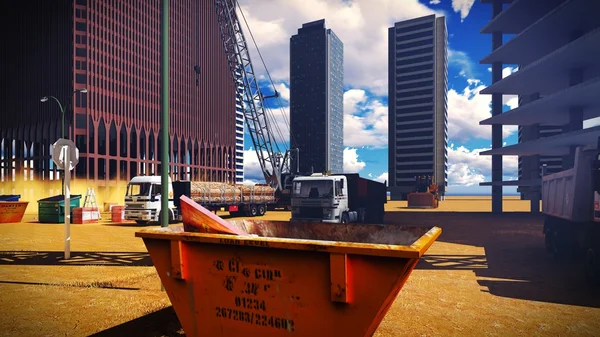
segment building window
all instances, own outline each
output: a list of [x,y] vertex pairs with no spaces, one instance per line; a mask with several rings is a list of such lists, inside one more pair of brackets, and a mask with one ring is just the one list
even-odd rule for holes
[[405,57],[414,56],[427,53],[433,53],[433,48],[431,47],[426,47],[428,48],[423,48],[409,51],[403,52],[398,52],[396,53],[396,57],[400,58]]
[[430,98],[413,99],[409,100],[403,100],[398,102],[397,104],[406,105],[412,105],[421,104],[432,103],[433,101],[433,97],[428,97]]
[[416,47],[433,44],[433,39],[427,39],[419,41],[418,41],[402,44],[398,45],[397,48],[398,49],[411,48]]
[[408,73],[413,72],[428,70],[431,70],[433,66],[432,64],[427,64],[423,65],[410,67],[407,67],[396,69],[396,74]]
[[400,140],[396,142],[396,145],[398,146],[402,146],[421,145],[432,145],[433,141],[433,137],[429,139],[411,140]]
[[76,74],[76,83],[81,84],[87,84],[87,76],[84,74]]
[[413,74],[415,75],[398,76],[396,80],[400,82],[409,81],[422,79],[429,78],[433,77],[433,72],[428,72],[427,73]]
[[76,30],[79,31],[85,32],[87,28],[87,27],[86,23],[82,22],[76,22]]
[[79,57],[86,57],[86,49],[84,48],[76,48],[76,56]]
[[424,56],[412,58],[409,59],[396,61],[396,65],[398,66],[405,65],[413,64],[423,62],[433,61],[433,55],[426,55],[428,56]]
[[406,27],[400,27],[396,28],[396,32],[397,34],[409,32],[423,29],[432,28],[433,26],[433,22],[426,22],[426,23],[415,25],[410,26]]
[[396,85],[396,89],[399,90],[408,89],[425,87],[429,86],[433,86],[433,80],[428,80],[430,81],[426,81],[411,83]]
[[397,42],[406,41],[419,38],[431,36],[434,33],[430,30],[429,30],[427,31],[426,31],[418,33],[406,35],[401,35],[396,37],[396,40]]

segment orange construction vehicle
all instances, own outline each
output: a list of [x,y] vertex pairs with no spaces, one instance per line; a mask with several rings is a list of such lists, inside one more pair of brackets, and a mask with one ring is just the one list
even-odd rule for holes
[[434,177],[427,175],[420,176],[415,176],[416,183],[414,192],[408,194],[408,208],[437,208],[439,204],[439,200],[438,185],[434,181]]

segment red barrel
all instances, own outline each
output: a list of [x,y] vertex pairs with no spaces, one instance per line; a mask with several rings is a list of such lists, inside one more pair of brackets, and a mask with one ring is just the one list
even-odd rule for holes
[[114,222],[123,222],[125,217],[124,215],[124,211],[125,207],[123,206],[114,206],[112,207],[111,216],[111,221]]

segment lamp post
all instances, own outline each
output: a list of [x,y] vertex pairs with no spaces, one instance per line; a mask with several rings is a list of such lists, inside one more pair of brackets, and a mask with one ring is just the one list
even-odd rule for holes
[[[61,138],[65,139],[65,108],[56,97],[52,96],[45,96],[40,99],[40,101],[44,103],[46,102],[51,98],[55,100],[59,106],[62,116],[61,134]],[[69,103],[72,99],[72,97],[76,92],[80,92],[84,94],[88,92],[87,88],[81,88],[83,89],[78,89],[74,90],[71,96],[68,101]],[[64,187],[64,176],[63,174],[61,181],[62,179],[62,194],[64,195],[65,192]]]

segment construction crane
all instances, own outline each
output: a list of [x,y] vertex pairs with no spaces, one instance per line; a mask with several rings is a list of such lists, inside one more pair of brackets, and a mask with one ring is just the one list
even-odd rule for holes
[[[290,155],[293,151],[298,156],[298,149],[282,151],[279,148],[268,120],[268,110],[264,103],[265,99],[279,96],[276,90],[274,95],[264,96],[261,92],[250,56],[250,52],[236,10],[237,0],[215,0],[215,4],[220,31],[225,53],[236,88],[243,96],[243,105],[244,118],[256,152],[266,182],[277,190],[276,194],[281,198],[287,199],[293,177],[297,172],[291,173],[289,163]],[[276,122],[273,127],[278,128]]]

